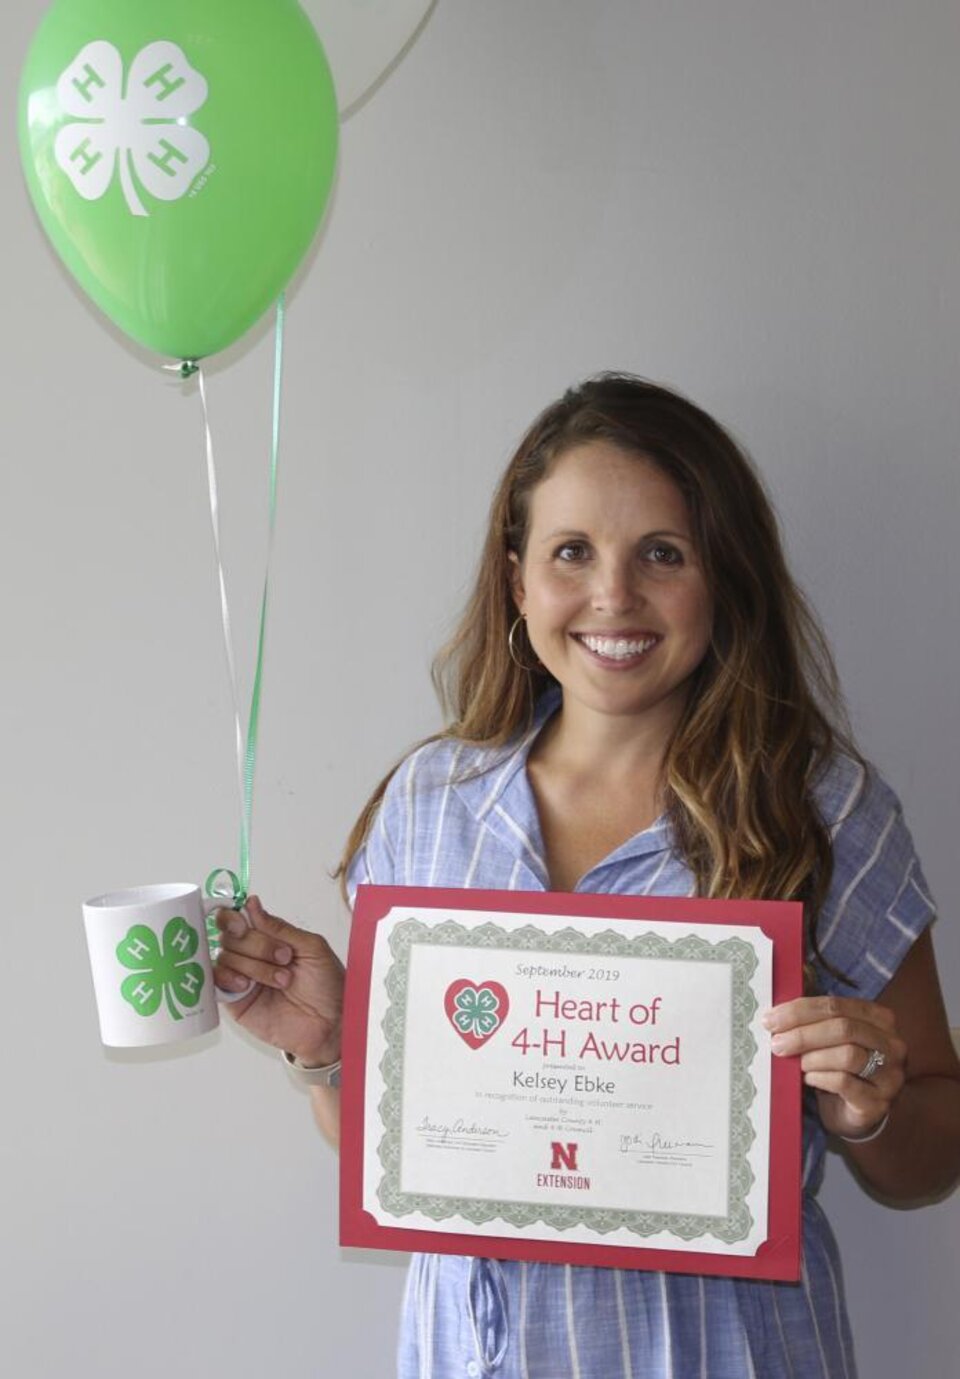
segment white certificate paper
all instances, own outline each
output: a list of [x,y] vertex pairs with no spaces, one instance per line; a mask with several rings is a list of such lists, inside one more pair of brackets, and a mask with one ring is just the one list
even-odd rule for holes
[[[538,913],[510,908],[531,897],[498,893],[489,909],[457,892],[392,892],[373,929],[364,979],[361,1213],[373,1227],[430,1233],[430,1248],[444,1248],[443,1237],[495,1236],[497,1254],[531,1239],[568,1250],[591,1245],[613,1252],[637,1249],[752,1259],[770,1238],[771,1063],[769,1037],[758,1018],[773,1002],[774,941],[751,914],[738,924],[736,902],[681,902],[644,900],[645,916],[625,916],[622,897],[538,896]],[[709,921],[676,918],[677,906],[712,907]],[[584,901],[609,913],[569,913]]]

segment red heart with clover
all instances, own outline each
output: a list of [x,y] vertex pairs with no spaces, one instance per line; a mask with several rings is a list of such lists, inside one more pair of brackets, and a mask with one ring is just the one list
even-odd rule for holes
[[476,982],[466,979],[459,979],[450,984],[445,994],[444,1007],[449,1021],[456,1032],[469,1047],[475,1050],[483,1046],[505,1022],[509,1008],[509,997],[503,985],[491,980]]

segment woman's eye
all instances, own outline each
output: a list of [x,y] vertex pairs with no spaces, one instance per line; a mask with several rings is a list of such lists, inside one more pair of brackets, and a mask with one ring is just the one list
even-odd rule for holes
[[678,565],[682,563],[682,554],[676,547],[663,543],[657,543],[648,549],[647,556],[656,564],[664,566]]
[[587,555],[587,548],[584,542],[572,541],[563,544],[556,551],[556,558],[563,562],[572,563],[585,559]]

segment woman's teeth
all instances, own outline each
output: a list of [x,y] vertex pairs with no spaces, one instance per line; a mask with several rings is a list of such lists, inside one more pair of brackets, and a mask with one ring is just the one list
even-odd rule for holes
[[579,639],[590,651],[609,659],[627,659],[641,654],[654,645],[657,639],[653,637],[637,640],[630,640],[622,638],[611,638],[588,635],[581,635]]

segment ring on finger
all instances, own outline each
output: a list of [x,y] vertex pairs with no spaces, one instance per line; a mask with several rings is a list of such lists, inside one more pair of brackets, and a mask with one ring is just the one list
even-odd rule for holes
[[868,1081],[880,1070],[884,1067],[886,1060],[885,1054],[878,1049],[875,1048],[869,1051],[868,1056],[864,1065],[860,1072],[856,1075],[859,1079]]

